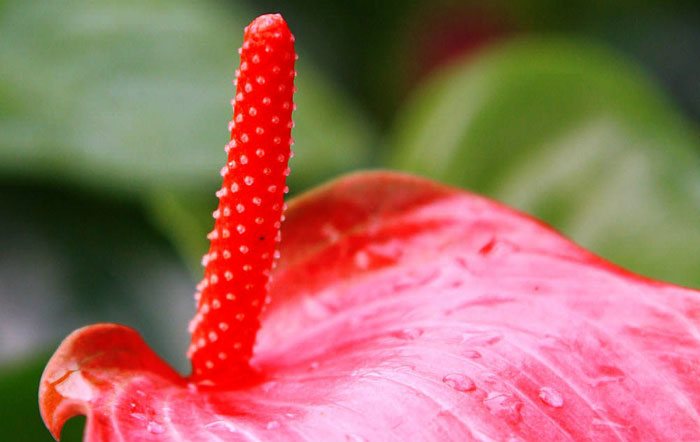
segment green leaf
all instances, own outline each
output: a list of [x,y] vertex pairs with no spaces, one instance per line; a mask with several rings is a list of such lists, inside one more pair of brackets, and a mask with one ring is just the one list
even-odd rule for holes
[[62,187],[8,183],[0,180],[0,207],[4,208],[0,221],[0,279],[3,287],[0,293],[0,337],[0,365],[31,355],[37,350],[55,348],[66,333],[91,322],[117,322],[138,327],[159,352],[181,368],[188,367],[182,348],[189,338],[183,325],[193,313],[192,296],[194,281],[172,247],[145,217],[142,208],[129,199],[119,199],[73,191]]
[[[71,0],[30,2],[7,0],[0,12],[0,173],[25,176],[58,177],[94,187],[139,195],[148,194],[155,185],[176,190],[210,188],[224,159],[223,147],[227,140],[227,124],[231,114],[229,102],[234,93],[232,83],[243,26],[254,17],[236,2],[226,2],[226,9],[216,1],[199,2],[151,0],[103,1]],[[304,61],[300,67],[299,106],[296,135],[299,154],[304,154],[307,169],[296,174],[301,181],[309,182],[367,162],[369,132],[366,122]]]
[[524,40],[498,47],[472,63],[456,65],[434,77],[418,92],[397,121],[392,142],[392,166],[487,194],[544,219],[586,247],[636,272],[686,285],[700,286],[700,261],[696,258],[700,245],[700,167],[698,134],[675,112],[642,73],[615,54],[591,45],[553,40]]

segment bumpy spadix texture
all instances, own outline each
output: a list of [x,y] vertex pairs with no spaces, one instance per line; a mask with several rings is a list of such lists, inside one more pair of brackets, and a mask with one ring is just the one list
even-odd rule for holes
[[[700,293],[639,278],[594,257],[536,221],[483,198],[412,177],[382,173],[358,175],[340,180],[293,201],[283,228],[282,257],[266,292],[282,207],[282,190],[288,153],[294,54],[290,35],[280,17],[268,16],[256,20],[246,32],[229,155],[219,209],[193,327],[193,376],[181,376],[160,359],[132,328],[103,323],[77,330],[63,342],[46,367],[40,386],[40,415],[56,438],[66,420],[77,414],[87,414],[86,441],[516,441],[700,440]],[[273,299],[263,317],[251,364],[257,376],[246,373],[265,293]]]
[[700,439],[700,330],[700,293],[640,278],[598,259],[534,220],[485,199],[415,178],[385,174],[366,174],[346,178],[290,202],[278,268],[273,273],[270,308],[265,312],[252,364],[262,373],[259,382],[237,390],[196,389],[178,376],[149,349],[134,330],[114,325],[97,325],[77,331],[64,342],[47,367],[41,385],[42,417],[55,435],[67,417],[80,413],[88,414],[87,441],[158,440],[183,441],[619,441],[623,440],[686,441]]
[[270,272],[277,253],[286,177],[289,173],[288,162],[290,154],[295,69],[294,38],[280,15],[264,15],[253,21],[246,29],[240,55],[240,67],[237,74],[230,142],[226,147],[228,162],[220,171],[224,181],[218,193],[219,205],[214,213],[215,227],[209,235],[212,247],[202,260],[206,270],[196,293],[197,313],[190,325],[192,340],[188,353],[193,365],[192,378],[200,382],[233,385],[246,382],[249,378],[248,365],[259,324],[259,316],[266,299]]

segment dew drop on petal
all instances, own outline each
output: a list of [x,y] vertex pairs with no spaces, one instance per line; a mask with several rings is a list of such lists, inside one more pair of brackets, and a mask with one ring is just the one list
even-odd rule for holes
[[559,408],[563,406],[564,402],[563,398],[560,393],[556,390],[550,387],[541,387],[538,396],[544,403],[550,406],[555,408]]
[[453,373],[454,374],[449,374],[443,377],[442,381],[447,385],[455,390],[459,392],[467,392],[472,391],[476,389],[476,385],[470,378],[466,376],[461,374]]
[[493,415],[501,417],[511,424],[518,424],[522,419],[520,411],[523,406],[522,402],[511,394],[497,391],[494,391],[489,393],[484,400],[484,404]]

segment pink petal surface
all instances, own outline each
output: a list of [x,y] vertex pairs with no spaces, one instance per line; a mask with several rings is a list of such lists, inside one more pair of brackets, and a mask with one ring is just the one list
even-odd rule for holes
[[160,361],[135,332],[121,325],[101,324],[79,330],[66,339],[47,366],[41,382],[40,402],[43,419],[56,436],[66,419],[75,414],[87,414],[86,441],[174,440],[178,441],[295,440],[330,441],[700,440],[700,293],[640,278],[600,260],[536,221],[486,199],[420,179],[388,173],[370,173],[346,177],[293,201],[283,228],[282,258],[273,278],[272,302],[263,318],[253,361],[262,376],[246,388],[226,391],[196,387]]

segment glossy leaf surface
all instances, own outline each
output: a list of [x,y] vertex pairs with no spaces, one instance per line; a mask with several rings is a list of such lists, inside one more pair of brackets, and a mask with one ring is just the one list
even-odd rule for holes
[[56,436],[67,417],[87,413],[87,441],[151,440],[369,440],[689,440],[700,436],[700,381],[696,364],[700,356],[700,293],[642,279],[600,260],[536,221],[483,198],[415,178],[383,173],[349,176],[294,200],[283,228],[282,258],[274,276],[271,304],[263,320],[252,364],[260,370],[260,378],[244,389],[210,390],[191,384],[161,361],[133,330],[107,323],[81,329],[66,339],[48,365],[41,383],[42,417]]

